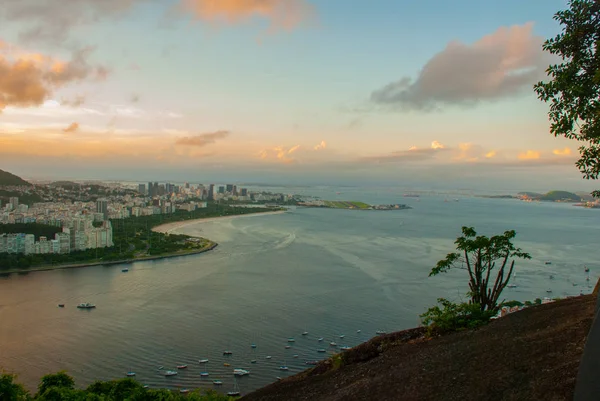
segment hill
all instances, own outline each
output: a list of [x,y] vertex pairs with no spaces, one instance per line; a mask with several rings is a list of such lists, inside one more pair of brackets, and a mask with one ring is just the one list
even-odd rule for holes
[[572,400],[576,377],[587,334],[593,319],[595,300],[594,295],[585,295],[526,309],[497,320],[477,330],[462,331],[431,339],[424,338],[424,328],[418,328],[377,337],[318,365],[314,368],[272,384],[241,398],[247,401],[260,400],[442,400]]
[[0,186],[31,186],[32,184],[15,175],[5,171],[1,170],[0,171]]
[[543,195],[539,198],[540,200],[551,201],[558,201],[577,202],[581,201],[581,197],[571,192],[554,190],[556,191],[551,191]]

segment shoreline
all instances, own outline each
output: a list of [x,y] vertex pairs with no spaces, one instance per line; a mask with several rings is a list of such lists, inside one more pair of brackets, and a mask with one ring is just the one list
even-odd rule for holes
[[[169,234],[174,231],[190,225],[199,224],[197,223],[205,222],[224,221],[234,219],[246,217],[251,217],[282,214],[286,212],[285,210],[277,210],[279,211],[262,212],[250,213],[235,215],[201,218],[191,220],[187,220],[167,223],[154,227],[150,230],[157,232],[165,234]],[[195,237],[198,238],[203,238],[201,237]]]
[[[209,243],[206,247],[189,251],[171,253],[161,255],[147,256],[131,259],[126,259],[111,261],[89,262],[55,265],[49,265],[33,267],[25,269],[13,269],[5,271],[0,271],[0,277],[15,274],[34,272],[79,268],[99,266],[106,266],[122,264],[131,264],[137,262],[147,261],[194,255],[204,253],[215,249],[219,244],[206,238],[192,235],[188,235],[189,237],[206,239]],[[197,224],[201,222],[208,222],[255,216],[272,215],[285,213],[285,209],[280,211],[262,212],[235,215],[204,218],[167,223],[151,228],[152,231],[169,235],[168,234],[189,225]]]

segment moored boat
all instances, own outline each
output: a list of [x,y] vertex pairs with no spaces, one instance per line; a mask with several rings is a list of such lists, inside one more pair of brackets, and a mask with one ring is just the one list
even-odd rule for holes
[[179,372],[175,371],[167,370],[169,371],[165,371],[164,376],[168,377],[170,376],[174,376],[178,374],[178,373]]
[[177,365],[177,369],[187,369],[188,365],[187,364],[183,364],[181,365]]
[[96,307],[94,304],[89,303],[85,302],[87,303],[81,303],[77,305],[77,308],[82,309],[92,309]]

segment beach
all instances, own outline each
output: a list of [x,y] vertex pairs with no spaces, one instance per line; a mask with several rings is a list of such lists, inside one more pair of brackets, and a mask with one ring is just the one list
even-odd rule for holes
[[163,224],[152,228],[153,231],[166,234],[172,233],[179,229],[180,229],[189,225],[194,225],[199,223],[203,223],[218,221],[224,221],[234,219],[260,216],[282,214],[287,211],[280,210],[279,211],[265,212],[261,212],[237,215],[205,218],[201,218],[197,219],[174,222]]

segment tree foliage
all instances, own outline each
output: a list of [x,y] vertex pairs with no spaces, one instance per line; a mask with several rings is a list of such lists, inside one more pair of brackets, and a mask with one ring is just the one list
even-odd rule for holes
[[442,334],[459,330],[476,328],[487,323],[495,312],[488,310],[482,310],[480,304],[470,303],[465,303],[455,304],[443,298],[439,298],[437,303],[442,306],[435,306],[430,308],[420,316],[424,325],[427,326],[428,334]]
[[0,374],[0,400],[22,401],[26,401],[30,399],[29,394],[21,384],[15,382],[15,376],[10,374]]
[[431,270],[429,277],[454,269],[465,269],[468,273],[468,279],[470,303],[478,305],[482,311],[487,310],[495,310],[500,296],[513,274],[516,258],[527,259],[531,258],[529,254],[514,246],[512,240],[517,235],[514,230],[507,231],[503,234],[490,237],[478,235],[473,227],[462,227],[462,235],[455,240],[457,252],[450,253]]
[[[547,40],[543,46],[544,50],[561,58],[562,63],[549,66],[547,72],[551,80],[547,82],[539,82],[534,88],[540,100],[551,103],[549,114],[551,122],[551,134],[577,140],[583,143],[579,149],[581,158],[575,163],[586,179],[598,179],[600,172],[600,7],[599,0],[570,0],[568,9],[557,12],[553,18],[562,25],[562,32],[555,37]],[[600,197],[600,191],[595,191],[593,196]]]

